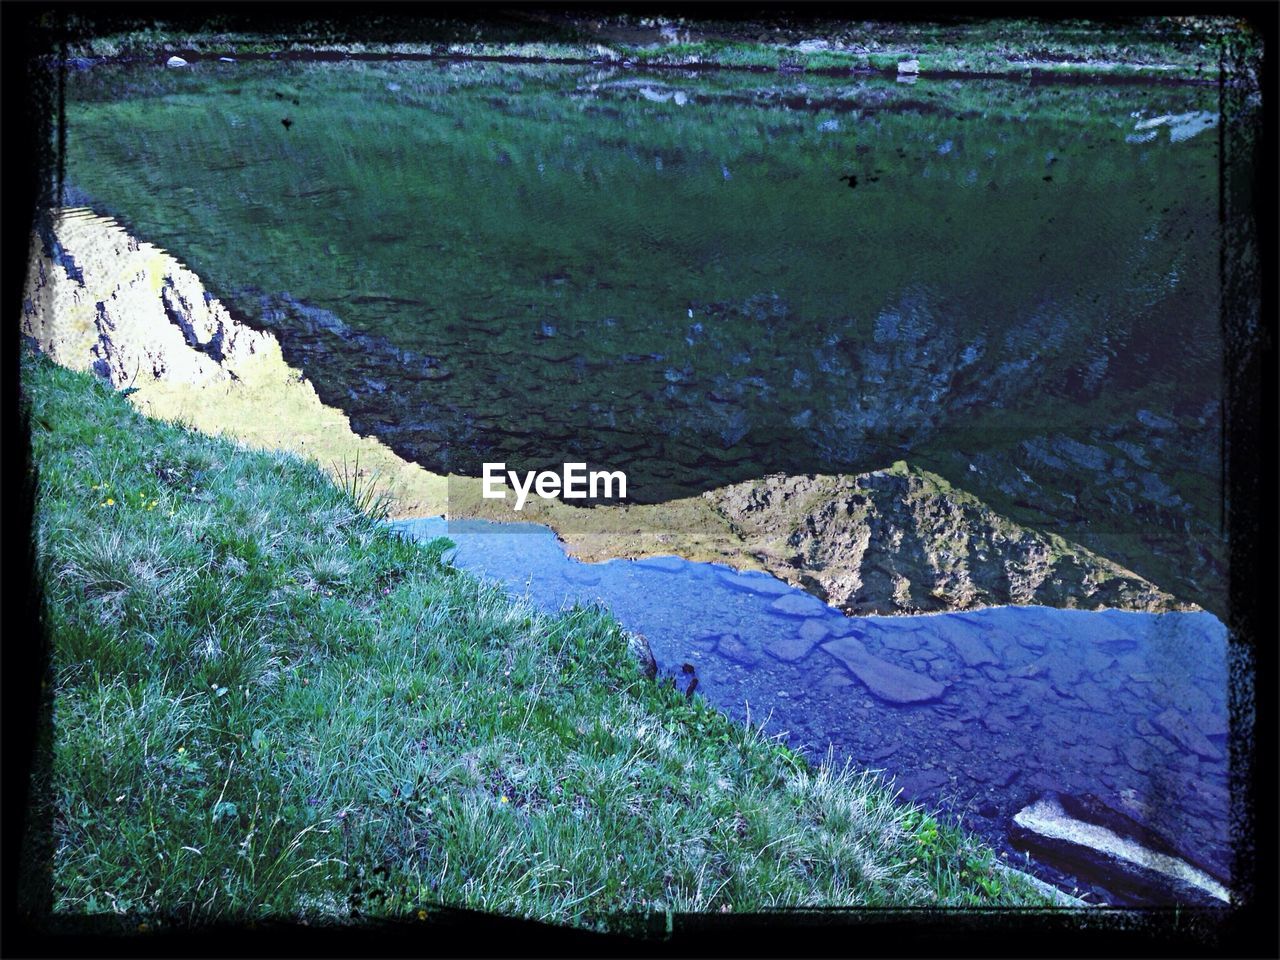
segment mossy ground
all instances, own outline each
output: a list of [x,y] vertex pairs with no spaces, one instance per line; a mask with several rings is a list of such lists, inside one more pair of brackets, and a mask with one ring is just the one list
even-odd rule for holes
[[429,917],[434,905],[458,905],[564,923],[626,928],[625,915],[669,911],[738,911],[834,904],[995,905],[1042,902],[1020,882],[996,869],[991,851],[921,810],[894,801],[892,790],[874,776],[816,764],[643,676],[617,623],[604,610],[575,608],[550,617],[447,564],[445,540],[422,545],[396,537],[319,470],[288,454],[254,451],[143,416],[95,378],[28,356],[22,370],[40,482],[36,533],[52,648],[52,781],[35,785],[51,818],[53,905],[59,915],[103,914],[127,929],[215,919]]

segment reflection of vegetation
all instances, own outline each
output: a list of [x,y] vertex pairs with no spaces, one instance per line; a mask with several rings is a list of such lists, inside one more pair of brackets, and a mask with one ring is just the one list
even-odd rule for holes
[[48,589],[54,707],[52,783],[37,785],[54,812],[53,902],[59,914],[109,914],[126,929],[199,919],[412,917],[443,903],[585,925],[619,914],[843,904],[1009,904],[1037,902],[1022,882],[993,882],[991,853],[957,830],[902,804],[876,778],[810,765],[774,741],[642,676],[615,621],[596,608],[547,617],[441,562],[445,540],[423,546],[394,537],[313,467],[143,418],[91,377],[28,358],[21,372],[33,413],[35,458],[42,481],[37,540]]
[[[1178,583],[1180,564],[1151,566],[1132,534],[1163,531],[1185,546],[1188,516],[1216,530],[1218,469],[1201,454],[1217,447],[1202,412],[1216,407],[1221,366],[1216,294],[1215,91],[875,81],[474,64],[236,64],[182,70],[97,68],[71,77],[68,176],[140,233],[177,251],[223,299],[278,331],[290,357],[356,425],[431,468],[475,475],[486,458],[531,470],[572,457],[628,470],[642,499],[662,499],[772,472],[875,470],[903,456],[952,478],[1016,520],[1048,524],[1168,587]],[[1125,461],[1127,443],[1183,504],[1144,516],[1105,497],[1106,474],[1053,478],[1063,502],[1037,503],[1003,484],[1028,437],[1066,437]],[[1135,413],[1144,409],[1172,419],[1180,433],[1152,447]],[[1194,118],[1207,132],[1174,142],[1169,124],[1134,128],[1169,115]],[[984,453],[1006,463],[985,473],[968,469]],[[1098,530],[1121,534],[1116,544],[1088,540]],[[859,174],[855,191],[838,177]]]
[[213,55],[328,51],[352,55],[377,54],[510,57],[556,60],[846,72],[852,69],[894,71],[898,62],[907,57],[921,60],[921,70],[980,73],[1215,79],[1224,38],[1243,39],[1254,48],[1261,45],[1246,24],[1228,17],[1164,16],[1099,23],[1021,19],[949,19],[933,23],[857,22],[794,18],[782,13],[751,21],[645,17],[623,14],[585,16],[570,12],[493,17],[482,21],[394,18],[362,19],[358,37],[347,35],[341,24],[302,23],[286,37],[237,29],[225,16],[194,32],[146,24],[97,36],[91,24],[84,24],[80,35],[90,37],[72,51],[79,56],[152,57],[159,51]]

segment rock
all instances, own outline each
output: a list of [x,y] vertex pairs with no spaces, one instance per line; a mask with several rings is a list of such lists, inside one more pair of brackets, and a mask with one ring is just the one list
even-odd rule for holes
[[1152,719],[1154,726],[1185,750],[1205,759],[1218,760],[1223,758],[1223,752],[1191,725],[1189,721],[1174,708],[1171,707]]
[[718,652],[723,656],[745,666],[753,666],[757,664],[759,659],[758,655],[745,644],[736,635],[727,634],[722,636],[717,647]]
[[764,650],[776,659],[786,662],[795,662],[805,657],[813,648],[815,644],[800,637],[781,637],[765,641]]
[[900,633],[889,630],[881,639],[882,645],[886,648],[905,653],[918,650],[921,644],[920,638],[914,633]]
[[1224,709],[1198,712],[1191,721],[1194,728],[1207,737],[1226,737],[1230,731],[1230,720]]
[[719,635],[702,635],[704,636],[691,637],[688,642],[700,650],[709,651],[714,650],[720,639]]
[[647,639],[640,633],[628,633],[627,638],[629,652],[638,662],[645,677],[651,679],[656,677],[658,670],[657,663]]
[[952,647],[968,667],[997,663],[997,659],[991,649],[979,636],[966,632],[958,632],[948,637]]
[[1106,828],[1117,834],[1137,841],[1155,852],[1190,859],[1163,836],[1130,814],[1109,805],[1099,798],[1091,794],[1077,796],[1066,794],[1054,795],[1069,816]]
[[863,682],[874,695],[887,702],[901,704],[930,702],[939,699],[948,687],[944,684],[923,675],[901,668],[868,653],[861,642],[853,638],[846,637],[836,639],[822,645],[823,649],[845,665],[847,669]]
[[815,686],[814,691],[826,698],[831,699],[840,695],[848,688],[853,686],[854,682],[844,671],[834,670],[824,676]]
[[184,59],[175,55],[170,57],[166,62],[166,66],[170,68],[176,68],[188,66],[188,62]]
[[1172,421],[1164,417],[1158,415],[1148,410],[1142,409],[1137,412],[1137,419],[1145,426],[1153,430],[1160,431],[1169,431],[1175,428],[1176,424]]
[[742,591],[759,595],[781,595],[790,594],[794,589],[791,585],[768,574],[753,572],[720,571],[718,575],[722,582]]
[[1013,725],[1006,719],[1002,715],[994,713],[988,713],[983,716],[981,721],[986,730],[995,734],[1006,733],[1014,729]]
[[829,619],[824,624],[831,636],[864,635],[864,627],[853,618],[846,616],[840,619]]
[[956,665],[949,661],[944,659],[937,659],[930,662],[927,669],[931,676],[936,680],[945,681],[955,676],[957,670]]
[[1096,649],[1086,649],[1079,654],[1081,664],[1085,672],[1101,678],[1109,674],[1116,661],[1114,656],[1104,651]]
[[1010,676],[1020,678],[1047,678],[1057,690],[1065,695],[1071,695],[1071,688],[1080,680],[1081,670],[1081,663],[1062,652],[1054,651],[1043,655],[1031,663],[1010,672]]
[[865,762],[874,763],[884,760],[895,753],[900,748],[901,744],[883,744],[870,748],[862,753],[862,757]]
[[950,778],[945,771],[937,769],[929,770],[915,770],[897,775],[894,783],[901,788],[908,796],[918,798],[926,795],[950,782]]
[[1103,712],[1110,710],[1115,701],[1115,693],[1095,683],[1083,682],[1073,687],[1073,693],[1091,709],[1096,711]]
[[796,617],[811,617],[828,613],[830,609],[821,601],[814,597],[797,592],[793,592],[781,597],[770,605],[770,609],[783,614]]
[[1010,840],[1051,864],[1086,881],[1102,885],[1124,903],[1139,905],[1178,903],[1216,905],[1230,902],[1230,892],[1210,875],[1168,851],[1168,845],[1131,820],[1088,800],[1071,803],[1074,813],[1089,816],[1088,821],[1068,811],[1060,797],[1049,793],[1015,814],[1010,827]]
[[801,626],[797,635],[811,647],[829,636],[830,632],[826,624],[817,619],[808,619]]
[[914,75],[920,73],[920,63],[917,58],[898,62],[897,67],[897,73],[904,75]]

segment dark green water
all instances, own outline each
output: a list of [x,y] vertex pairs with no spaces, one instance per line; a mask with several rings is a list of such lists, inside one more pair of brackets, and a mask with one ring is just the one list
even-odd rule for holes
[[1223,582],[1218,454],[1222,353],[1218,311],[1216,90],[872,80],[470,64],[236,64],[92,69],[69,77],[67,177],[99,207],[178,256],[248,322],[273,329],[326,401],[347,410],[354,424],[431,469],[476,475],[486,460],[525,470],[576,460],[627,471],[632,499],[655,502],[766,474],[873,470],[903,458],[937,471],[1018,519],[1081,541],[1190,599],[1217,605]]

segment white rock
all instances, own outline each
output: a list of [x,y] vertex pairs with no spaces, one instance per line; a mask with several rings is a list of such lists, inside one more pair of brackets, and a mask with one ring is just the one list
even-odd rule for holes
[[183,67],[188,65],[188,62],[184,59],[175,55],[170,57],[166,62],[166,66],[172,68]]
[[[1081,864],[1114,876],[1129,874],[1139,878],[1150,878],[1151,882],[1169,884],[1175,889],[1193,891],[1224,903],[1231,903],[1231,892],[1212,877],[1180,858],[1145,847],[1132,837],[1122,836],[1109,828],[1077,819],[1069,815],[1056,797],[1043,797],[1015,814],[1011,838],[1020,846],[1034,846],[1041,855],[1058,852],[1067,863]],[[1114,882],[1115,877],[1103,877],[1103,883]]]
[[900,61],[897,65],[897,72],[900,74],[918,74],[920,71],[920,63],[918,59],[910,59],[912,60]]

